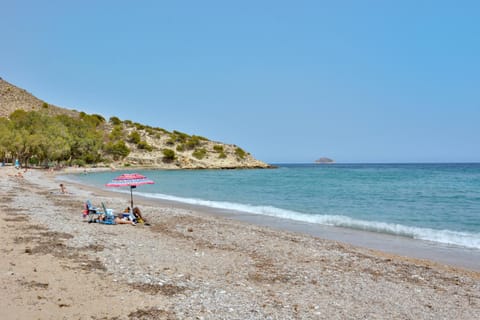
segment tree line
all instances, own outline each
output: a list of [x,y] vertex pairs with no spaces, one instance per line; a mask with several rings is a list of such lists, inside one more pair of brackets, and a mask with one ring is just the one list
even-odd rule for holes
[[69,165],[78,165],[93,164],[111,159],[117,160],[126,156],[130,151],[120,135],[112,135],[107,133],[105,119],[99,115],[91,115],[81,112],[78,117],[63,115],[52,116],[40,111],[32,111],[16,110],[8,118],[0,117],[0,159],[17,159],[24,165],[41,165],[48,166],[52,163],[63,163]]

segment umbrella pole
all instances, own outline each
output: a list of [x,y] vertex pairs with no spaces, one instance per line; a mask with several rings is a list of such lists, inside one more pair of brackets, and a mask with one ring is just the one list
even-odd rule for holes
[[131,196],[131,210],[133,210],[133,194],[132,189],[133,191],[133,186],[130,186]]

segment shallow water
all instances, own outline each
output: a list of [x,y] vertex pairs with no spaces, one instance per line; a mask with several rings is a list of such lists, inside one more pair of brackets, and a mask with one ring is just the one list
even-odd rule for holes
[[[135,194],[152,198],[169,200],[221,209],[240,211],[250,215],[268,216],[321,225],[325,225],[424,240],[467,248],[480,249],[480,164],[344,164],[322,165],[300,164],[280,164],[278,169],[264,170],[168,170],[135,170],[154,180],[157,184],[141,186],[134,190]],[[67,178],[91,185],[102,186],[124,171],[114,171],[71,176]],[[129,192],[128,188],[110,189],[116,191]]]

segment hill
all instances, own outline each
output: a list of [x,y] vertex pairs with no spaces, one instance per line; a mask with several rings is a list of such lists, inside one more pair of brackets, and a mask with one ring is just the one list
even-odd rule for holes
[[71,116],[78,116],[79,113],[76,111],[58,107],[39,99],[24,89],[18,87],[9,83],[1,78],[0,79],[0,117],[7,117],[14,111],[19,109],[27,111],[38,111],[44,109],[48,114],[52,115],[65,114]]
[[[137,166],[157,168],[179,169],[236,168],[266,168],[270,165],[256,159],[249,153],[235,145],[212,141],[207,138],[175,131],[171,132],[162,128],[156,128],[127,120],[121,120],[116,117],[112,117],[101,126],[105,137],[115,136],[117,140],[121,140],[128,147],[128,152],[120,158],[109,157],[107,152],[103,155],[109,164],[117,167],[128,166]],[[64,115],[75,118],[79,118],[86,113],[56,106],[48,103],[34,96],[26,90],[11,84],[0,78],[0,117],[8,118],[11,113],[19,109],[27,111],[39,111],[51,116]]]

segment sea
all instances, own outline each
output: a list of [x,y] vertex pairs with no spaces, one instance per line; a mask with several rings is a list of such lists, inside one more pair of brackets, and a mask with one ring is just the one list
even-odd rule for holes
[[121,170],[72,175],[65,177],[81,183],[119,192],[129,193],[129,188],[108,188],[103,185],[124,172],[134,172],[142,174],[155,181],[154,185],[143,185],[134,189],[134,195],[178,202],[186,204],[233,211],[240,215],[277,218],[293,223],[338,227],[348,230],[356,230],[377,234],[384,234],[475,250],[480,250],[480,163],[410,164],[275,164],[275,169],[194,170]]

